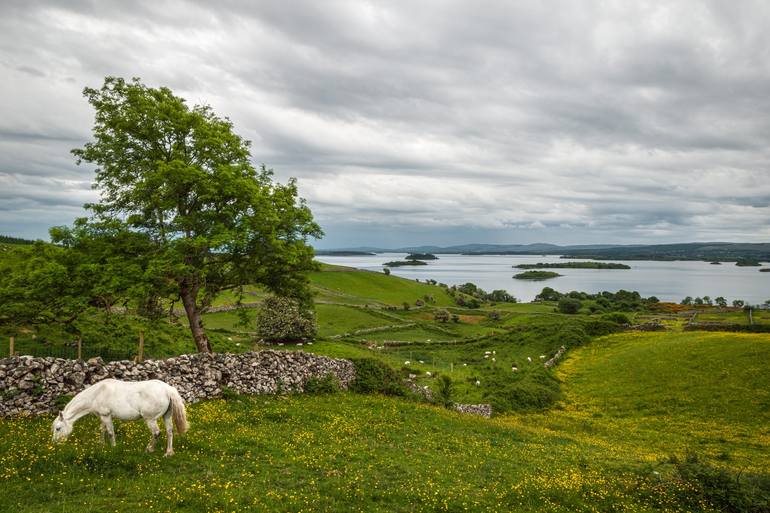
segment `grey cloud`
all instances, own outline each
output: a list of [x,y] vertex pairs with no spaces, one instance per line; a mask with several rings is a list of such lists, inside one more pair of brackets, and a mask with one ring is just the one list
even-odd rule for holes
[[684,239],[754,240],[768,235],[770,186],[766,178],[770,159],[770,34],[766,29],[770,8],[765,2],[568,2],[310,2],[199,1],[174,3],[103,1],[48,2],[5,1],[0,10],[0,63],[6,79],[0,85],[0,165],[1,209],[17,213],[0,221],[0,233],[43,234],[51,217],[40,215],[39,205],[70,219],[92,176],[90,168],[74,166],[69,150],[86,142],[93,114],[81,95],[82,86],[98,86],[105,75],[140,76],[150,85],[167,85],[193,103],[208,103],[234,121],[237,131],[253,141],[254,161],[275,168],[278,178],[299,177],[300,189],[329,235],[328,245],[375,244],[366,235],[386,240],[421,238],[412,242],[467,242],[479,237],[486,242],[651,242]]

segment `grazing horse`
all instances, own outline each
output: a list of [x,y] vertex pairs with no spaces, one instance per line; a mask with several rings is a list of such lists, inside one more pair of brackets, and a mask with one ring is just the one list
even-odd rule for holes
[[126,382],[114,379],[105,379],[79,392],[67,405],[53,422],[52,429],[54,442],[66,439],[72,431],[74,422],[86,415],[92,413],[101,419],[101,439],[104,444],[105,435],[109,436],[112,446],[115,446],[115,437],[112,419],[131,420],[142,418],[150,429],[152,436],[146,450],[152,452],[160,435],[160,430],[157,424],[158,417],[163,416],[167,437],[167,445],[165,456],[173,455],[173,423],[180,434],[188,430],[185,407],[185,403],[175,388],[159,380],[152,380],[136,382]]

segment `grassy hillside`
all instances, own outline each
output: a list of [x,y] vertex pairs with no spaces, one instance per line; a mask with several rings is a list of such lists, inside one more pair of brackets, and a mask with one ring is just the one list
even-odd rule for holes
[[370,301],[400,306],[403,301],[413,305],[416,300],[423,300],[426,295],[434,297],[436,306],[449,306],[455,303],[443,288],[390,275],[335,266],[325,266],[323,271],[311,273],[311,281],[316,291],[334,295],[339,294],[353,296]]
[[663,486],[642,460],[620,459],[614,449],[598,441],[575,439],[570,433],[512,427],[503,420],[486,421],[395,399],[340,394],[322,397],[264,398],[228,402],[210,401],[190,407],[192,431],[177,439],[177,453],[172,459],[142,452],[147,440],[146,427],[139,423],[118,423],[118,448],[106,449],[98,446],[98,421],[89,417],[77,425],[72,439],[65,445],[50,445],[50,418],[23,419],[0,422],[0,506],[18,512],[58,512],[273,511],[372,511],[395,512],[420,511],[693,511],[697,501],[681,501],[686,484]]
[[[715,511],[701,481],[685,478],[668,457],[698,451],[713,467],[742,472],[743,481],[770,470],[767,460],[770,340],[767,335],[685,333],[673,334],[615,334],[573,350],[558,373],[565,384],[565,399],[560,407],[545,412],[510,415],[484,420],[409,401],[344,393],[322,396],[245,398],[201,403],[190,406],[191,432],[177,439],[177,455],[169,459],[143,453],[148,433],[142,423],[118,423],[118,448],[106,450],[97,444],[98,423],[89,417],[78,424],[70,443],[56,447],[49,443],[51,418],[0,420],[0,506],[18,512],[159,511],[540,511]],[[535,338],[511,341],[533,352]],[[341,352],[350,356],[354,346],[336,342]],[[27,493],[33,481],[36,493]]]
[[727,467],[765,472],[770,471],[766,450],[770,441],[770,334],[750,334],[687,332],[683,333],[626,333],[604,337],[571,352],[559,368],[558,374],[564,385],[565,400],[562,408],[545,414],[535,414],[510,420],[512,425],[536,425],[542,428],[571,431],[584,440],[601,439],[621,453],[655,462],[669,453],[692,451],[703,454]]

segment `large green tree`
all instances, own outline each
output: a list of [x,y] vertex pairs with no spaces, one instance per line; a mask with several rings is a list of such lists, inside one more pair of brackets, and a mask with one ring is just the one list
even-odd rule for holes
[[100,192],[100,201],[85,206],[93,215],[77,221],[74,227],[52,230],[54,240],[82,254],[97,254],[102,262],[123,258],[139,263],[130,273],[136,284],[116,284],[115,293],[140,291],[146,305],[162,300],[182,300],[197,349],[205,353],[211,350],[201,316],[219,292],[259,283],[278,294],[296,297],[307,302],[309,297],[306,272],[314,268],[312,248],[307,244],[308,238],[323,235],[303,200],[298,197],[294,179],[283,185],[273,181],[271,169],[251,165],[249,143],[234,133],[230,120],[216,116],[209,106],[191,106],[167,88],[150,88],[137,79],[130,81],[108,76],[100,89],[86,88],[83,93],[96,112],[92,141],[73,151],[78,161],[97,165],[94,187]]

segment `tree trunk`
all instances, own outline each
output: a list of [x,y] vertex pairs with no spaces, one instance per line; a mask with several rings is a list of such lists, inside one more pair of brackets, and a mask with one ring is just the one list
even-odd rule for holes
[[204,330],[200,312],[196,302],[197,290],[183,285],[181,288],[181,297],[185,310],[196,347],[198,352],[202,352],[211,353],[211,348],[208,338]]

